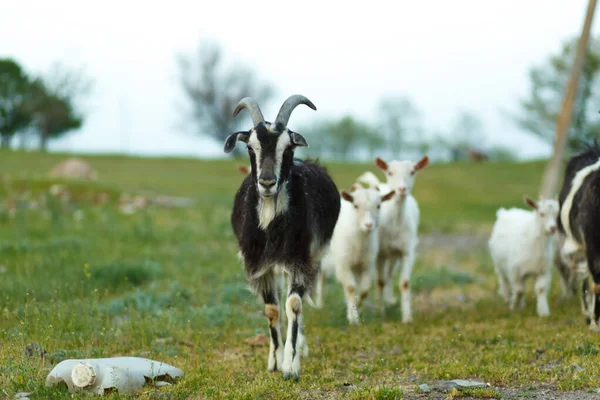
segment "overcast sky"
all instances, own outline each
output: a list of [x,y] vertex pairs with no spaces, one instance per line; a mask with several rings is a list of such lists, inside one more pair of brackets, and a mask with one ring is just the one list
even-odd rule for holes
[[[350,112],[373,122],[377,121],[376,106],[383,95],[407,95],[422,111],[426,129],[449,130],[459,109],[478,113],[484,123],[489,143],[506,142],[526,158],[547,155],[549,147],[519,130],[503,113],[517,109],[518,99],[528,93],[528,68],[540,63],[557,50],[564,39],[580,33],[587,2],[583,0],[524,0],[484,1],[480,0],[426,1],[411,0],[354,2],[346,1],[181,1],[155,2],[131,0],[98,2],[57,0],[50,1],[8,0],[1,5],[0,57],[14,57],[30,72],[45,72],[55,60],[76,68],[83,65],[95,82],[94,96],[85,104],[89,112],[84,129],[50,145],[55,150],[163,155],[223,156],[221,144],[199,139],[189,130],[183,129],[177,102],[182,100],[177,81],[176,55],[194,51],[202,39],[214,40],[223,46],[228,58],[252,66],[260,76],[274,83],[279,89],[272,104],[263,106],[267,119],[273,119],[281,102],[290,94],[301,93],[310,98],[318,108],[317,112],[299,108],[291,118],[290,126],[319,117],[338,116]],[[593,29],[595,33],[600,18],[596,18]]]

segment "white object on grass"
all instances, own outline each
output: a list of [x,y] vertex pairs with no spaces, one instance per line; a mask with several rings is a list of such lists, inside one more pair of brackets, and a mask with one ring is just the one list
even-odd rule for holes
[[116,357],[114,358],[84,359],[79,360],[75,359],[64,360],[55,366],[46,379],[46,386],[52,386],[62,382],[66,383],[71,393],[83,391],[88,391],[102,396],[108,390],[115,389],[121,393],[132,392],[140,388],[148,381],[163,381],[183,377],[183,371],[177,368],[162,362],[138,357]]

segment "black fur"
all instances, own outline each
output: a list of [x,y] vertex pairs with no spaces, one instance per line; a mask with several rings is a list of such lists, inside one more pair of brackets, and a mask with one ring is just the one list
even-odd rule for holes
[[[318,265],[312,261],[311,244],[315,242],[322,248],[329,243],[339,214],[340,206],[340,196],[337,188],[325,169],[316,162],[309,160],[294,160],[290,159],[282,161],[281,176],[283,190],[289,190],[289,206],[287,212],[276,216],[265,230],[260,230],[257,209],[259,199],[255,166],[253,163],[253,173],[244,179],[236,195],[231,216],[231,223],[244,259],[247,276],[251,278],[262,273],[264,268],[270,268],[276,264],[283,265],[291,276],[293,283],[303,286],[303,290],[311,292],[313,283],[318,271]],[[262,285],[259,279],[250,279],[250,286],[261,295]]]
[[[584,180],[580,188],[574,197],[571,209],[568,216],[573,239],[585,248],[588,267],[591,277],[596,285],[600,285],[600,171],[596,170],[590,173]],[[596,140],[592,144],[588,145],[584,151],[573,157],[567,163],[562,187],[559,196],[559,205],[561,210],[571,188],[573,180],[578,171],[597,162],[600,158],[600,146]],[[600,296],[594,295],[596,321],[600,320]],[[564,235],[565,231],[559,213],[558,228]],[[582,296],[585,296],[585,292],[590,289],[584,279]]]

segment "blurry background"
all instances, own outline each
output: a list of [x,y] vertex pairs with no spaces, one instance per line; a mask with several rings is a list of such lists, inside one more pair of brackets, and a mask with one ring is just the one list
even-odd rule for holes
[[[46,136],[48,150],[65,152],[224,157],[221,140],[235,128],[250,128],[248,116],[230,117],[236,101],[246,94],[256,97],[270,120],[283,100],[292,93],[303,93],[318,106],[318,112],[300,108],[292,117],[291,128],[313,137],[310,153],[345,160],[364,159],[376,153],[410,155],[427,151],[435,162],[467,158],[469,148],[497,158],[540,159],[549,156],[555,120],[573,56],[574,39],[579,33],[586,2],[582,0],[554,1],[530,0],[526,2],[511,0],[498,3],[464,0],[445,3],[373,1],[366,5],[308,0],[287,5],[270,0],[243,3],[174,1],[158,4],[136,1],[95,4],[61,0],[48,3],[33,1],[8,2],[2,6],[0,83],[2,146],[36,148]],[[585,137],[598,122],[598,79],[600,48],[593,39],[574,114],[574,138]],[[10,123],[11,96],[22,96],[24,88],[6,89],[25,78],[48,96],[29,109],[35,123]],[[12,60],[22,69],[20,73],[7,61]]]
[[[64,391],[44,387],[44,377],[56,363],[67,358],[142,356],[170,363],[185,371],[184,381],[163,390],[171,398],[340,398],[355,389],[353,398],[400,398],[399,391],[439,379],[476,378],[527,397],[538,385],[555,390],[597,390],[600,374],[598,337],[585,328],[578,298],[560,299],[559,279],[555,279],[549,301],[553,316],[541,322],[535,313],[532,290],[527,293],[527,308],[511,314],[496,294],[496,278],[486,243],[499,207],[524,207],[522,195],[536,196],[552,143],[556,121],[587,5],[584,0],[470,1],[269,2],[169,1],[158,5],[145,1],[4,1],[0,7],[0,144],[0,176],[0,397],[27,391],[36,399],[64,398]],[[234,106],[244,95],[256,98],[269,121],[273,120],[282,102],[293,93],[305,94],[318,108],[317,113],[304,106],[296,108],[288,126],[306,136],[311,147],[297,150],[296,156],[321,156],[339,189],[347,188],[367,169],[382,177],[372,158],[417,160],[427,153],[433,163],[417,175],[414,192],[421,211],[419,247],[411,284],[414,295],[415,325],[400,324],[400,306],[390,307],[382,317],[374,293],[365,302],[361,326],[348,328],[342,287],[331,277],[325,283],[325,309],[304,308],[311,356],[302,365],[304,377],[292,387],[277,375],[265,373],[266,327],[262,303],[248,291],[230,221],[233,198],[244,177],[235,167],[249,163],[241,143],[233,157],[222,152],[226,135],[252,126],[247,111],[232,119]],[[600,129],[600,40],[594,38],[596,19],[573,110],[566,156]],[[151,386],[135,398],[157,398]],[[484,389],[480,397],[499,398],[494,389]]]

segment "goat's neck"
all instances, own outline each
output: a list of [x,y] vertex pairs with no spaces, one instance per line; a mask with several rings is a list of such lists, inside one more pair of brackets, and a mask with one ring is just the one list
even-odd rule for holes
[[396,212],[394,214],[395,218],[402,219],[405,213],[406,205],[406,201],[409,195],[405,196],[401,196],[397,195],[392,199]]

